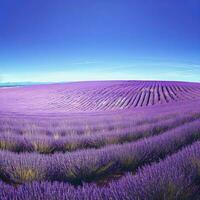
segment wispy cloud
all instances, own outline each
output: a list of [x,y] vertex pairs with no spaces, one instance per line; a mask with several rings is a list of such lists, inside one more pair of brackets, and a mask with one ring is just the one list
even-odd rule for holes
[[[60,82],[67,81],[65,82],[74,81],[99,80],[118,80],[116,79],[125,80],[135,79],[138,80],[169,80],[190,81],[194,81],[200,82],[200,76],[199,78],[200,70],[200,66],[198,63],[190,64],[192,63],[187,63],[163,61],[148,61],[146,58],[146,61],[141,60],[139,61],[130,61],[126,63],[113,63],[99,62],[90,60],[81,62],[73,62],[70,66],[74,65],[74,67],[68,67],[65,69],[53,71],[37,72],[10,73],[2,74],[2,79],[0,81],[7,82],[24,82],[28,81],[37,82]],[[82,65],[86,65],[86,67],[81,67]]]
[[101,63],[98,61],[91,61],[87,60],[89,61],[84,61],[69,63],[72,65],[87,65]]

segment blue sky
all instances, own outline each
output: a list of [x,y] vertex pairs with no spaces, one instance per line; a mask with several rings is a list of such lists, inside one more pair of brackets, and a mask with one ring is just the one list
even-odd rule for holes
[[90,0],[0,0],[0,82],[40,81],[49,82],[89,80],[130,79],[169,80],[200,81],[200,6],[200,0]]

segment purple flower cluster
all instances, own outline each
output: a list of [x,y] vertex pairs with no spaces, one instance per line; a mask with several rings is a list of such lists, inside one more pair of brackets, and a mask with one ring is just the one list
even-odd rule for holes
[[0,149],[5,150],[16,152],[36,152],[43,153],[47,154],[61,151],[62,152],[73,151],[81,149],[94,148],[99,148],[107,145],[116,144],[121,144],[127,142],[135,141],[142,138],[151,136],[159,134],[169,129],[175,128],[175,127],[185,123],[196,119],[200,117],[200,115],[194,114],[192,113],[174,118],[156,122],[150,124],[146,124],[138,126],[125,128],[119,131],[109,131],[101,133],[89,135],[86,134],[80,137],[76,135],[67,137],[65,136],[61,137],[58,135],[54,135],[54,137],[50,136],[36,136],[32,135],[30,136],[26,136],[15,134],[0,134]]
[[118,199],[127,200],[148,200],[167,199],[165,200],[178,199],[184,200],[193,199],[199,199],[200,195],[198,188],[199,188],[200,170],[200,143],[198,142],[189,147],[188,147],[177,153],[169,157],[165,160],[146,167],[138,171],[137,175],[128,174],[118,181],[111,182],[108,186],[99,187],[94,184],[84,184],[83,186],[75,187],[65,183],[52,182],[54,183],[46,182],[34,182],[21,185],[17,188],[1,183],[0,184],[1,199],[4,200],[47,200],[57,200],[55,199],[64,200],[68,199],[73,200],[120,200]]
[[96,150],[92,149],[88,150],[83,150],[71,153],[61,154],[63,153],[56,153],[52,155],[43,155],[35,153],[26,153],[18,154],[0,151],[0,173],[7,182],[20,183],[36,180],[46,180],[70,182],[76,184],[93,181],[93,179],[99,179],[110,174],[120,174],[126,171],[136,170],[139,167],[161,159],[187,145],[192,143],[200,138],[200,120],[196,120],[166,132],[160,135],[140,140],[139,141],[120,145],[112,145]]

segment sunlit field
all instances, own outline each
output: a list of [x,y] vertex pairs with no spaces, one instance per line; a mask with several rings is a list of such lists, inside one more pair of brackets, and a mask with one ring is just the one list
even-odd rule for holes
[[93,82],[84,82],[42,85],[10,87],[0,87],[0,180],[0,199],[5,200],[88,200],[158,200],[162,199],[169,200],[177,199],[182,200],[200,198],[199,188],[200,166],[200,83],[152,81],[95,81]]

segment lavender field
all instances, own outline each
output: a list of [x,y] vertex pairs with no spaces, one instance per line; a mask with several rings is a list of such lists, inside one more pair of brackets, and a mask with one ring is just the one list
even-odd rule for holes
[[89,82],[82,82],[10,87],[0,87],[0,200],[140,200],[177,200],[200,199],[200,83],[157,81],[93,81]]

